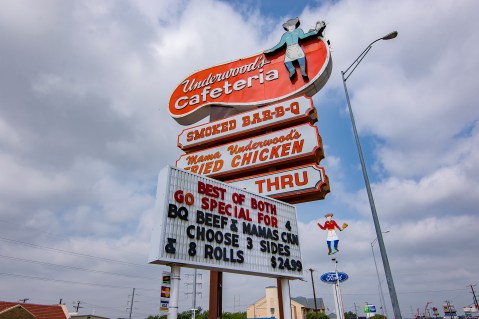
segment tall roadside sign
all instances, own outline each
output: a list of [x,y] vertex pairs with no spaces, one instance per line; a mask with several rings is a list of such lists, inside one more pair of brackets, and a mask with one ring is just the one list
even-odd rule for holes
[[[324,169],[319,165],[324,156],[322,141],[317,126],[318,116],[311,97],[323,87],[331,74],[332,64],[328,41],[323,38],[325,22],[317,22],[315,27],[306,32],[301,29],[299,19],[295,17],[282,25],[286,32],[275,46],[259,54],[218,65],[193,73],[180,82],[171,95],[168,105],[169,112],[173,119],[186,127],[178,134],[177,145],[184,153],[176,160],[176,167],[167,167],[159,174],[154,228],[149,259],[150,263],[171,265],[171,294],[168,311],[169,319],[176,318],[180,266],[210,270],[210,319],[216,319],[222,315],[222,272],[229,272],[277,278],[281,319],[290,319],[289,280],[302,278],[303,273],[295,206],[291,204],[323,199],[329,191],[329,181]],[[211,120],[207,124],[195,124],[207,117]]]

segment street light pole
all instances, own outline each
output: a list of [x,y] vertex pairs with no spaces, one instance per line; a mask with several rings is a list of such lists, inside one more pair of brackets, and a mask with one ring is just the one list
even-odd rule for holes
[[372,42],[366,48],[345,71],[341,71],[343,83],[351,120],[357,148],[367,192],[376,233],[384,268],[394,313],[395,319],[402,319],[395,288],[386,250],[383,239],[379,221],[373,197],[367,172],[358,135],[346,83],[347,80],[352,73],[371,49],[373,44],[381,40],[387,40],[395,38],[398,33],[394,31],[381,38],[378,39]]
[[[371,241],[371,246],[375,268],[377,273],[379,289],[383,313],[383,316],[385,313],[386,318],[390,318],[388,316],[387,309],[383,292],[381,282],[377,265],[375,257],[374,248],[373,248],[377,240],[377,238],[376,237],[372,243]],[[385,233],[389,233],[389,229],[388,231],[382,232]]]
[[318,311],[317,306],[316,296],[315,289],[313,274],[314,269],[310,268],[309,270],[311,273],[311,277],[313,292],[314,301],[315,311],[316,312]]

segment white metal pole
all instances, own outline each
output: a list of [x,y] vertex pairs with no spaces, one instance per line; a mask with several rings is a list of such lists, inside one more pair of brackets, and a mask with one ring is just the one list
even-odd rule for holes
[[290,295],[289,280],[287,279],[283,279],[282,277],[281,282],[282,293],[283,305],[283,312],[284,318],[282,319],[292,319],[291,302]]
[[333,299],[334,299],[336,315],[337,319],[341,319],[340,316],[339,305],[337,295],[337,287],[335,282],[333,285]]
[[345,319],[344,311],[344,307],[343,303],[342,294],[339,282],[337,284],[337,288],[339,300],[339,306],[341,317],[341,319]]
[[334,285],[336,287],[335,292],[335,297],[337,300],[337,318],[340,319],[344,319],[344,308],[343,308],[341,292],[339,285],[339,277],[338,273],[337,268],[338,261],[334,258],[333,257],[333,261],[335,264],[335,269],[336,281]]
[[171,284],[170,297],[168,311],[167,319],[177,319],[178,309],[179,294],[180,284],[180,275],[181,267],[177,266],[171,266]]

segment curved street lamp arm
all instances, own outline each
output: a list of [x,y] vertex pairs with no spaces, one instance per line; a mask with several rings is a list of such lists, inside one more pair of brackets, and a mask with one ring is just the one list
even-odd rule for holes
[[[345,76],[345,82],[360,63],[370,50],[371,49],[373,44],[383,39],[383,37],[378,39],[377,39],[369,44],[364,50],[354,61],[345,71],[342,71],[342,72]],[[348,72],[354,65],[354,68],[347,74]]]

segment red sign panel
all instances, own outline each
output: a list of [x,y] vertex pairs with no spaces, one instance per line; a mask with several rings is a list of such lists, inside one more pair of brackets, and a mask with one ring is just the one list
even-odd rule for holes
[[240,112],[260,106],[277,102],[289,98],[305,94],[311,96],[320,90],[324,85],[329,77],[332,67],[329,48],[321,37],[312,37],[301,44],[307,60],[307,78],[297,77],[290,79],[289,73],[284,64],[284,57],[286,53],[282,50],[277,53],[267,57],[262,53],[250,57],[219,65],[202,70],[190,75],[179,84],[172,94],[169,103],[169,113],[179,123],[183,125],[193,124],[210,114],[209,106],[227,106],[236,108]]
[[276,199],[282,200],[291,204],[296,203],[300,203],[310,201],[313,196],[316,199],[323,199],[329,191],[329,185],[327,176],[325,175],[324,168],[314,164],[305,165],[267,173],[255,175],[228,181],[229,184],[239,187],[247,189],[265,196],[269,196]]
[[208,147],[213,144],[218,144],[235,139],[256,134],[267,129],[279,128],[307,122],[313,123],[318,119],[311,98],[301,96],[283,102],[266,106],[261,108],[246,112],[220,120],[211,122],[205,124],[184,129],[178,137],[178,145],[182,150],[187,151]]
[[187,154],[182,155],[176,162],[176,166],[182,169],[198,174],[218,178],[230,177],[234,174],[252,171],[286,163],[290,165],[301,160],[312,162],[318,162],[323,156],[320,139],[317,127],[308,123],[258,136]]

